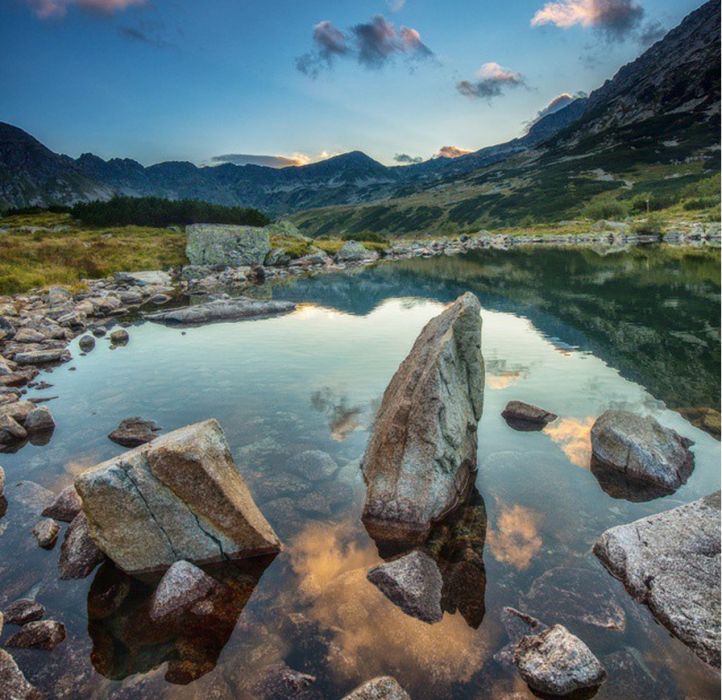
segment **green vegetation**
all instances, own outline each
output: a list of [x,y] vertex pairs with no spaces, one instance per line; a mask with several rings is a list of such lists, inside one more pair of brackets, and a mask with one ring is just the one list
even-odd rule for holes
[[132,225],[162,227],[173,225],[185,225],[197,223],[208,223],[264,226],[270,223],[270,219],[260,211],[250,208],[228,207],[195,200],[168,200],[155,197],[116,197],[110,200],[76,204],[71,211],[73,216],[84,224],[94,226],[117,226]]

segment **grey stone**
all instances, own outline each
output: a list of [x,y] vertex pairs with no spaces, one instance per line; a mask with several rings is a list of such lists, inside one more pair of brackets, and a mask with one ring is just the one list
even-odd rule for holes
[[46,300],[48,305],[51,306],[64,303],[72,299],[72,295],[70,291],[61,287],[52,287],[48,290]]
[[185,252],[191,265],[226,265],[235,267],[243,265],[262,264],[271,248],[268,230],[247,226],[211,224],[196,224],[186,227],[187,244]]
[[7,651],[0,649],[0,697],[6,700],[40,700],[42,696],[27,680],[22,672],[18,667],[13,658]]
[[523,680],[535,691],[555,695],[566,695],[573,692],[598,686],[606,679],[606,672],[599,661],[582,640],[572,634],[563,625],[555,625],[537,635],[523,637],[517,645],[514,655],[514,661]]
[[167,271],[156,271],[119,272],[114,274],[116,281],[139,286],[162,286],[166,287],[172,285],[172,278]]
[[279,550],[280,544],[273,530],[255,504],[245,483],[233,462],[223,431],[215,420],[206,420],[174,431],[101,464],[77,478],[75,484],[83,502],[83,509],[88,518],[91,535],[100,548],[124,571],[131,574],[164,570],[180,559],[202,564],[275,553]]
[[364,683],[343,697],[342,700],[411,700],[409,695],[392,676],[382,676],[370,680]]
[[59,530],[59,526],[57,522],[50,518],[45,518],[36,524],[31,532],[35,537],[39,546],[46,549],[50,549],[54,546],[58,536]]
[[493,655],[494,660],[503,665],[509,666],[514,663],[514,653],[518,644],[524,637],[536,635],[549,627],[536,618],[512,607],[503,607],[500,617],[510,642]]
[[58,646],[64,640],[66,635],[65,628],[63,624],[53,620],[42,620],[40,621],[30,622],[26,624],[6,641],[6,646],[18,648],[27,648],[51,650]]
[[653,417],[644,417],[624,411],[607,411],[597,419],[591,430],[592,452],[593,460],[611,470],[618,472],[628,480],[649,484],[673,491],[686,482],[693,469],[693,456],[689,449],[691,441],[672,430],[661,425]]
[[148,443],[156,437],[156,433],[162,429],[154,421],[146,420],[139,417],[130,417],[122,420],[118,427],[108,435],[109,439],[116,443],[126,447],[136,447],[140,445]]
[[79,579],[87,577],[104,558],[103,554],[96,545],[90,535],[86,515],[81,512],[73,520],[66,531],[58,564],[61,579],[65,580],[72,579]]
[[424,540],[432,524],[458,505],[472,486],[476,469],[477,425],[482,413],[484,373],[481,351],[481,319],[478,298],[467,292],[442,313],[426,325],[386,389],[363,460],[363,470],[368,490],[362,518],[368,531],[377,539]]
[[69,353],[63,348],[49,348],[51,349],[36,350],[16,353],[13,358],[15,362],[21,365],[39,365],[48,364],[66,359],[69,359]]
[[307,450],[291,457],[287,464],[287,469],[303,477],[312,481],[316,481],[320,479],[326,479],[333,475],[338,469],[338,465],[329,454],[320,450]]
[[22,626],[30,622],[41,619],[45,613],[45,609],[43,605],[32,599],[24,598],[13,602],[6,607],[3,614],[5,623]]
[[79,346],[81,350],[85,352],[89,352],[93,350],[95,346],[95,340],[92,335],[83,335],[79,340]]
[[15,419],[8,415],[0,415],[0,445],[9,445],[23,440],[27,437],[27,433],[23,427]]
[[344,243],[335,256],[336,262],[352,262],[378,258],[378,252],[368,250],[362,243],[352,240]]
[[113,345],[123,345],[127,344],[129,340],[129,336],[128,332],[123,328],[113,330],[110,334],[110,340]]
[[25,327],[18,330],[15,335],[13,340],[18,343],[41,343],[46,340],[46,336],[38,330],[29,327]]
[[557,419],[557,415],[536,406],[519,401],[514,400],[507,403],[502,415],[510,426],[518,430],[537,430],[543,428],[543,426]]
[[55,422],[49,409],[45,406],[39,406],[29,413],[24,423],[24,427],[28,433],[50,432],[54,430],[55,426]]
[[368,572],[367,578],[390,600],[407,614],[429,623],[437,622],[442,619],[441,599],[443,580],[435,561],[422,551],[416,550],[397,559],[375,567]]
[[173,563],[164,574],[151,599],[149,610],[150,618],[155,621],[160,621],[188,611],[198,602],[207,597],[218,585],[216,581],[196,566],[186,561],[182,560]]
[[82,509],[82,502],[74,486],[70,485],[61,491],[51,504],[42,511],[42,515],[51,518],[65,522],[72,522]]
[[685,505],[623,525],[614,527],[604,532],[594,545],[594,552],[614,576],[620,579],[636,599],[647,604],[654,615],[669,631],[680,639],[708,664],[720,668],[720,491]]
[[183,325],[221,321],[240,320],[254,318],[268,317],[288,313],[294,310],[296,306],[292,301],[260,300],[244,297],[239,297],[232,299],[221,299],[201,304],[149,314],[145,317],[151,320],[166,323]]

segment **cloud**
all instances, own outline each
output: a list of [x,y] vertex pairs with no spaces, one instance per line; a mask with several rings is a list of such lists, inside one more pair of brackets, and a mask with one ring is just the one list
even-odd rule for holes
[[342,57],[353,57],[359,64],[369,68],[380,68],[390,59],[399,55],[411,60],[430,58],[434,56],[430,48],[424,44],[417,29],[402,26],[397,30],[393,23],[378,15],[367,22],[355,25],[348,32],[344,32],[328,21],[321,22],[315,26],[312,38],[314,48],[296,59],[296,66],[299,71],[313,78],[317,77],[323,69],[331,68],[335,60]]
[[408,154],[402,153],[394,155],[394,161],[400,164],[404,165],[411,164],[415,164],[423,162],[424,158],[420,156],[414,157]]
[[458,82],[456,88],[461,94],[471,98],[478,98],[490,101],[494,97],[501,96],[505,89],[518,87],[525,85],[524,77],[519,73],[507,69],[495,62],[488,62],[481,66],[475,79],[471,81],[466,80]]
[[305,165],[311,162],[312,158],[304,154],[293,154],[292,156],[272,155],[231,154],[230,154],[228,154],[211,157],[211,164],[224,164],[229,163],[237,165],[246,165],[250,164],[275,168],[280,168]]
[[386,0],[389,10],[394,13],[401,11],[404,7],[406,3],[406,0]]
[[607,40],[614,41],[623,39],[638,27],[644,15],[644,9],[633,0],[562,0],[558,2],[549,2],[535,13],[531,21],[532,26],[551,24],[564,29],[577,25],[587,28],[594,28],[601,32]]
[[454,146],[444,146],[432,157],[437,158],[456,158],[467,154],[473,151]]
[[526,124],[527,129],[529,128],[548,115],[559,111],[578,99],[582,99],[587,97],[587,93],[580,91],[574,94],[566,93],[562,93],[556,97],[545,107],[541,110],[537,112],[536,116]]
[[641,29],[638,38],[640,44],[644,47],[650,46],[664,37],[668,30],[658,21],[650,21]]
[[118,11],[124,10],[132,6],[137,6],[146,4],[149,0],[26,0],[29,5],[38,18],[44,19],[64,17],[67,13],[69,8],[74,6],[82,10],[104,14],[112,14]]

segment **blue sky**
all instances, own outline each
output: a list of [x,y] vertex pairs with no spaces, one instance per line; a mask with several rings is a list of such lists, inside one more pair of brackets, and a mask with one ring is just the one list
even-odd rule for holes
[[145,164],[171,159],[207,163],[220,154],[253,154],[306,159],[358,149],[390,165],[397,154],[428,158],[444,146],[475,149],[521,135],[525,123],[560,93],[592,90],[644,49],[643,37],[677,25],[701,0],[516,0],[507,3],[476,0],[139,0],[0,0],[0,119],[24,128],[54,150],[76,157],[87,150],[103,157],[132,157]]

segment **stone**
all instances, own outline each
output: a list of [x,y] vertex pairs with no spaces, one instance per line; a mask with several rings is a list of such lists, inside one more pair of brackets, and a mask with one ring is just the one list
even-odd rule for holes
[[95,340],[92,335],[83,335],[79,340],[79,346],[81,350],[85,352],[89,352],[93,350],[95,346]]
[[281,547],[277,536],[254,502],[246,484],[233,462],[223,431],[217,421],[212,419],[178,429],[99,465],[76,478],[75,485],[81,497],[92,537],[102,551],[126,573],[133,574],[164,570],[179,559],[201,564],[277,553]]
[[13,372],[12,368],[6,359],[0,355],[0,376],[6,376],[12,374]]
[[39,546],[45,549],[50,549],[54,546],[57,539],[60,527],[57,522],[50,518],[45,518],[37,523],[33,528],[32,533],[36,539]]
[[598,464],[623,476],[626,480],[654,486],[673,491],[686,482],[693,469],[693,455],[688,448],[693,443],[672,430],[661,425],[652,417],[644,417],[624,411],[607,411],[595,421],[591,431],[592,457]]
[[114,279],[118,282],[139,286],[161,286],[166,287],[172,285],[172,280],[171,275],[167,272],[158,270],[156,271],[120,272],[114,273]]
[[576,691],[597,687],[606,679],[606,672],[599,661],[582,640],[572,634],[563,626],[558,624],[536,635],[523,637],[517,645],[514,655],[514,661],[523,680],[536,692],[554,695],[566,695]]
[[6,641],[6,646],[18,648],[30,648],[37,649],[52,650],[64,641],[66,635],[65,628],[63,624],[53,620],[42,620],[40,621],[30,622],[26,624]]
[[35,403],[28,401],[19,401],[9,404],[0,406],[0,417],[5,416],[9,416],[17,422],[23,424],[24,424],[28,416],[36,407]]
[[42,515],[57,520],[65,522],[72,522],[82,509],[82,502],[74,486],[70,485],[61,491],[49,506],[42,511]]
[[70,291],[61,287],[51,287],[47,293],[46,301],[49,306],[64,304],[72,299],[72,295]]
[[124,345],[128,343],[129,339],[129,333],[123,328],[114,330],[110,334],[110,340],[113,345]]
[[167,570],[163,576],[151,599],[149,610],[150,618],[155,621],[160,621],[188,611],[197,603],[207,597],[218,585],[216,581],[200,569],[189,562],[181,560],[172,564]]
[[0,697],[6,700],[39,700],[42,696],[27,680],[22,672],[18,667],[13,658],[7,651],[0,649]]
[[460,503],[473,485],[476,468],[477,426],[482,413],[484,373],[481,351],[481,319],[478,298],[467,292],[426,325],[385,391],[362,462],[367,491],[363,515],[364,524],[374,538],[412,540],[424,540],[432,525]]
[[137,417],[130,417],[122,420],[118,427],[108,435],[109,439],[116,443],[126,447],[135,447],[149,442],[155,438],[157,432],[162,429],[155,422]]
[[87,516],[81,512],[73,520],[66,531],[61,550],[58,566],[60,574],[60,578],[64,580],[85,578],[104,560],[104,555],[96,545],[89,532]]
[[547,630],[549,627],[536,618],[512,607],[503,607],[501,613],[500,618],[509,639],[509,643],[493,655],[494,660],[502,665],[511,666],[514,662],[514,653],[517,646],[524,637],[536,635],[543,631]]
[[143,294],[140,292],[132,290],[122,291],[118,292],[118,297],[122,303],[126,305],[131,306],[139,305],[143,303]]
[[15,362],[21,365],[42,365],[62,361],[69,358],[69,354],[65,348],[50,348],[48,349],[28,351],[15,353],[13,358]]
[[380,565],[370,570],[366,577],[390,600],[407,614],[429,623],[437,622],[442,619],[441,601],[443,580],[435,561],[422,551],[416,550],[395,560]]
[[39,406],[29,413],[24,423],[25,430],[29,433],[33,433],[50,432],[54,430],[55,426],[55,422],[49,409],[45,406]]
[[525,403],[520,401],[513,400],[508,402],[502,414],[509,426],[517,430],[525,431],[540,430],[547,424],[552,422],[559,417],[555,414],[547,411],[534,405]]
[[364,683],[343,697],[342,700],[411,700],[410,696],[393,677],[387,676],[382,676],[370,680]]
[[186,227],[187,244],[186,254],[191,265],[224,265],[235,267],[245,265],[262,264],[271,248],[269,232],[261,228],[246,226],[211,224],[194,224]]
[[7,340],[14,338],[16,330],[13,324],[9,319],[4,316],[0,316],[0,333],[2,333],[2,337]]
[[30,622],[39,620],[44,616],[45,612],[44,606],[36,601],[28,598],[23,598],[15,601],[7,606],[4,611],[4,623],[22,626]]
[[9,445],[24,440],[27,436],[27,431],[18,422],[8,415],[0,415],[0,445]]
[[46,336],[38,330],[29,327],[25,327],[18,330],[15,335],[13,340],[18,343],[41,343],[46,340]]
[[257,679],[251,684],[252,697],[256,700],[290,700],[294,698],[304,699],[312,697],[319,698],[318,694],[312,696],[306,691],[316,681],[316,677],[309,674],[302,673],[290,668],[284,663],[269,665],[261,670]]
[[267,300],[260,300],[247,297],[240,297],[232,299],[220,299],[201,304],[149,314],[145,317],[150,320],[164,323],[185,325],[218,321],[227,321],[269,317],[289,313],[296,308],[295,303],[287,301]]
[[92,329],[92,334],[96,337],[102,337],[107,333],[107,329],[105,327],[101,326],[97,326]]
[[604,532],[594,545],[594,552],[613,575],[621,580],[634,598],[648,605],[656,619],[708,664],[720,668],[720,491],[693,502],[626,524],[614,527]]
[[379,256],[377,252],[368,250],[362,243],[351,240],[343,244],[335,256],[336,262],[354,262],[371,259],[375,259]]
[[326,479],[333,475],[338,469],[338,465],[329,454],[320,450],[307,450],[291,457],[287,464],[288,470],[311,481],[316,481],[322,479]]

